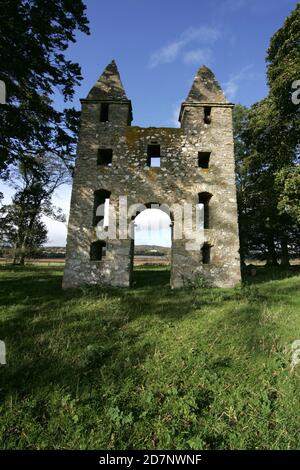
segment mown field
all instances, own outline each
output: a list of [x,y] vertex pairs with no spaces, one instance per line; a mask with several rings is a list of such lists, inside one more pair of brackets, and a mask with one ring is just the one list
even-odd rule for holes
[[300,448],[300,365],[291,370],[291,343],[300,337],[300,274],[298,266],[287,270],[258,268],[257,277],[246,279],[243,286],[232,289],[182,289],[172,291],[168,285],[169,272],[166,268],[140,268],[136,270],[134,287],[130,289],[111,289],[87,288],[63,292],[61,288],[62,266],[28,266],[23,268],[3,266],[0,272],[0,339],[7,343],[7,366],[0,366],[0,449],[287,449]]

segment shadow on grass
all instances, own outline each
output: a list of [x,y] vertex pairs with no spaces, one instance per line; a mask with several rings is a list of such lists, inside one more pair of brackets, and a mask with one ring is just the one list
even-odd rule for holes
[[159,288],[160,287],[170,287],[170,267],[153,267],[145,268],[141,267],[139,268],[135,268],[133,272],[133,282],[132,287],[136,288],[155,287]]
[[280,280],[291,277],[295,276],[300,275],[300,266],[291,266],[287,267],[275,266],[274,267],[268,266],[253,266],[255,273],[252,277],[251,272],[251,267],[246,267],[242,269],[242,278],[243,282],[250,284],[256,284],[270,281],[275,280]]
[[[132,369],[145,360],[146,356],[154,354],[154,345],[139,341],[139,332],[127,328],[130,320],[122,307],[122,301],[117,304],[118,312],[108,305],[107,312],[102,302],[108,292],[113,304],[115,298],[120,300],[121,291],[112,289],[99,292],[97,288],[84,290],[78,289],[61,291],[61,275],[51,274],[51,270],[38,269],[33,283],[32,273],[27,272],[28,277],[19,279],[22,270],[13,270],[17,277],[1,283],[0,302],[0,338],[4,340],[7,346],[7,365],[0,376],[0,397],[4,398],[6,394],[18,392],[21,398],[33,393],[42,393],[43,389],[60,388],[67,389],[76,396],[79,386],[91,389],[96,386],[100,388],[104,377],[111,383],[112,390],[121,386],[123,380],[132,375]],[[38,282],[40,275],[47,276],[47,282]],[[140,381],[138,367],[134,375],[134,380]],[[12,307],[7,316],[5,306]],[[81,308],[76,304],[83,301]]]
[[[147,344],[142,336],[148,324],[141,323],[137,329],[130,323],[144,316],[150,322],[152,314],[162,322],[179,322],[195,311],[207,307],[211,309],[224,307],[225,302],[246,302],[236,308],[230,308],[235,304],[230,304],[226,315],[217,322],[217,327],[221,332],[226,322],[227,327],[235,329],[239,326],[247,349],[259,348],[262,333],[258,326],[261,314],[260,303],[266,300],[265,296],[270,287],[262,294],[256,291],[260,286],[249,286],[251,290],[217,289],[181,289],[172,291],[169,286],[170,271],[166,268],[135,269],[134,274],[134,287],[130,289],[103,288],[95,287],[61,291],[61,268],[23,268],[5,269],[9,274],[7,280],[1,282],[0,303],[3,307],[3,315],[0,319],[0,338],[7,342],[11,366],[5,370],[1,386],[3,394],[8,387],[24,393],[48,386],[53,383],[69,387],[75,391],[79,381],[94,383],[102,380],[104,372],[116,387],[128,376],[132,376],[132,371],[136,364],[142,363],[149,354],[153,354],[155,343]],[[274,270],[267,268],[259,268],[257,278],[250,278],[249,283],[256,284],[276,279]],[[291,296],[299,289],[295,283],[286,289],[276,289],[276,295]],[[12,312],[6,317],[5,307],[12,307]],[[279,279],[286,277],[282,269],[277,274]],[[298,268],[287,271],[294,274],[299,272]],[[157,328],[164,328],[163,323],[158,323]],[[134,380],[139,380],[137,368]],[[65,347],[67,353],[62,352]]]

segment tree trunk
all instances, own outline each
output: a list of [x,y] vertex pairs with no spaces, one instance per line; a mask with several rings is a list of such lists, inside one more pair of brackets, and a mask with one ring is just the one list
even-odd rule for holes
[[12,263],[13,265],[17,265],[18,264],[18,260],[19,254],[18,244],[16,243],[13,249]]
[[27,255],[28,251],[28,247],[27,244],[29,236],[30,233],[34,225],[35,219],[36,219],[37,211],[33,210],[28,226],[28,227],[22,237],[22,241],[20,251],[20,259],[19,264],[22,266],[26,265],[25,264],[25,259]]
[[24,267],[26,254],[27,248],[27,238],[28,238],[27,234],[26,234],[23,240],[23,242],[20,251],[20,265]]
[[289,260],[289,256],[287,239],[285,235],[284,234],[281,238],[281,266],[290,266]]
[[266,265],[269,266],[278,266],[277,254],[276,251],[275,247],[274,236],[271,234],[269,234],[267,240],[267,249],[268,247],[267,261]]

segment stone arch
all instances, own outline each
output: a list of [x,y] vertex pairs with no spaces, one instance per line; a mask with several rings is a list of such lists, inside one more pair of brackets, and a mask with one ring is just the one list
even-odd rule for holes
[[164,213],[169,217],[170,223],[171,246],[170,269],[170,285],[172,279],[173,261],[172,257],[173,239],[173,227],[174,215],[172,210],[169,206],[165,204],[161,204],[157,202],[145,202],[145,203],[137,205],[136,210],[137,208],[135,215],[131,215],[132,231],[131,229],[132,237],[131,241],[130,260],[130,275],[131,283],[133,276],[134,258],[135,236],[135,220],[140,214],[146,210],[158,209]]

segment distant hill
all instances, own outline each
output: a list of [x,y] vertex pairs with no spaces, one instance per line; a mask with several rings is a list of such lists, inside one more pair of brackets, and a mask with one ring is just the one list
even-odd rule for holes
[[[167,256],[167,257],[171,255],[171,247],[165,247],[154,245],[139,245],[135,246],[134,255],[137,256]],[[66,255],[66,247],[42,247],[37,250],[35,258],[44,259],[64,259]],[[2,247],[2,250],[0,246],[0,257],[7,257],[4,255],[4,251],[8,254],[10,250],[6,248]]]
[[135,256],[143,255],[152,256],[169,256],[171,253],[171,248],[169,247],[165,247],[154,245],[137,245],[139,246],[135,246],[135,251],[134,249]]
[[65,258],[66,252],[66,247],[43,247],[39,249],[39,258],[42,259],[54,259]]
[[[171,253],[171,247],[163,247],[155,245],[139,245],[135,247],[135,251],[134,249],[135,256],[143,255],[146,256],[169,256]],[[66,251],[66,247],[42,247],[39,251],[39,258],[43,259],[43,258],[47,259],[56,258],[65,258]]]

